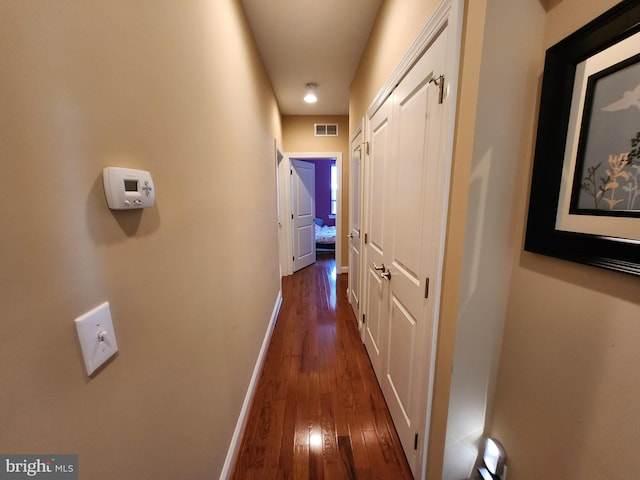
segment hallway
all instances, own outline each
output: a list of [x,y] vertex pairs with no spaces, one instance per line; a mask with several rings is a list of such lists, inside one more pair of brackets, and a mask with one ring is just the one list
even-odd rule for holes
[[366,352],[359,337],[354,316],[346,298],[347,275],[336,275],[335,259],[319,259],[317,263],[283,279],[283,302],[256,391],[233,476],[235,480],[256,479],[408,479],[412,477]]

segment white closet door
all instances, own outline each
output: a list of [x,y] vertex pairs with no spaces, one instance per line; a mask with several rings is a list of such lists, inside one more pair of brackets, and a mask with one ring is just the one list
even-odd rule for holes
[[431,378],[431,361],[435,335],[434,323],[435,307],[433,292],[439,279],[439,260],[445,200],[444,196],[447,190],[445,142],[445,106],[440,101],[440,76],[445,70],[447,31],[446,27],[396,88],[391,96],[371,118],[370,140],[371,144],[368,179],[369,242],[367,246],[367,306],[365,330],[365,343],[413,474],[419,474]]
[[391,148],[391,115],[392,99],[390,96],[370,119],[369,141],[370,145],[368,161],[366,166],[367,176],[366,192],[368,237],[366,248],[367,265],[362,269],[366,288],[366,317],[364,327],[364,342],[379,382],[383,383],[383,360],[386,349],[388,329],[388,289],[381,276],[383,265],[385,261],[385,222],[389,221],[389,214],[386,210],[388,182],[385,181],[389,167]]

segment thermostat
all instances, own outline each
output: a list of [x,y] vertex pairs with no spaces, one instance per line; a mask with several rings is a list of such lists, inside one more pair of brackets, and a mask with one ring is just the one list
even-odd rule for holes
[[110,209],[121,210],[151,207],[154,205],[155,192],[153,182],[150,173],[146,171],[116,167],[106,167],[103,171],[103,181],[105,193],[108,205]]

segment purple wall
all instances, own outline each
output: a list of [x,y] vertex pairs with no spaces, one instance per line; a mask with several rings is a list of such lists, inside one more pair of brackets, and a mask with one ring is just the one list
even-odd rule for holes
[[315,183],[316,217],[324,220],[325,224],[331,226],[335,225],[335,219],[329,219],[330,210],[331,190],[330,191],[331,174],[330,170],[335,161],[325,160],[311,160],[305,159],[303,160],[315,164]]

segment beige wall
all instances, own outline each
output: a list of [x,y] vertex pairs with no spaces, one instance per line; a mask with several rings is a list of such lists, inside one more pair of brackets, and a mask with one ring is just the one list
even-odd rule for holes
[[[342,230],[345,236],[348,228],[348,215],[349,209],[348,205],[349,191],[348,175],[349,163],[349,120],[347,116],[283,116],[282,120],[283,150],[287,152],[295,152],[299,153],[310,152],[342,152],[342,201],[341,210],[338,220],[342,226]],[[315,136],[313,126],[317,123],[338,123],[338,136]],[[346,267],[348,263],[348,243],[343,240],[341,248],[341,267]]]
[[[529,253],[519,249],[513,268],[493,414],[489,430],[505,444],[509,458],[509,478],[515,480],[542,478],[617,479],[633,478],[640,468],[637,446],[640,442],[640,382],[637,372],[640,356],[637,341],[640,336],[640,279]],[[618,2],[610,0],[589,1],[566,0],[549,2],[543,48],[549,47]],[[527,177],[520,178],[515,201],[519,206],[515,222],[518,227],[514,242],[519,248],[523,244],[527,194],[532,158],[530,154],[520,162]],[[542,76],[542,65],[537,74]]]
[[[456,153],[456,168],[469,165],[463,159],[471,159],[469,177],[462,182],[455,178],[454,183],[459,192],[466,188],[466,221],[462,226],[463,248],[457,318],[455,324],[455,346],[447,420],[443,480],[455,480],[471,476],[492,401],[501,347],[507,301],[510,289],[510,276],[514,258],[520,248],[513,240],[521,226],[510,220],[523,208],[524,202],[521,192],[527,188],[519,183],[529,175],[515,159],[526,159],[532,150],[537,95],[539,87],[539,71],[542,64],[545,11],[539,3],[528,0],[488,0],[483,7],[476,1],[467,13],[461,96],[456,142],[460,147]],[[472,32],[480,33],[480,38],[471,38]]]
[[[238,1],[150,0],[102,2],[4,0],[0,7],[0,90],[2,94],[0,149],[2,166],[0,262],[0,453],[78,453],[81,478],[110,480],[116,478],[214,478],[219,476],[264,334],[280,289],[277,250],[274,138],[281,140],[279,111]],[[110,303],[121,353],[93,378],[86,377],[73,319],[107,299]],[[142,211],[112,212],[106,206],[101,180],[102,168],[109,165],[146,169],[152,173],[156,188],[156,207]]]

